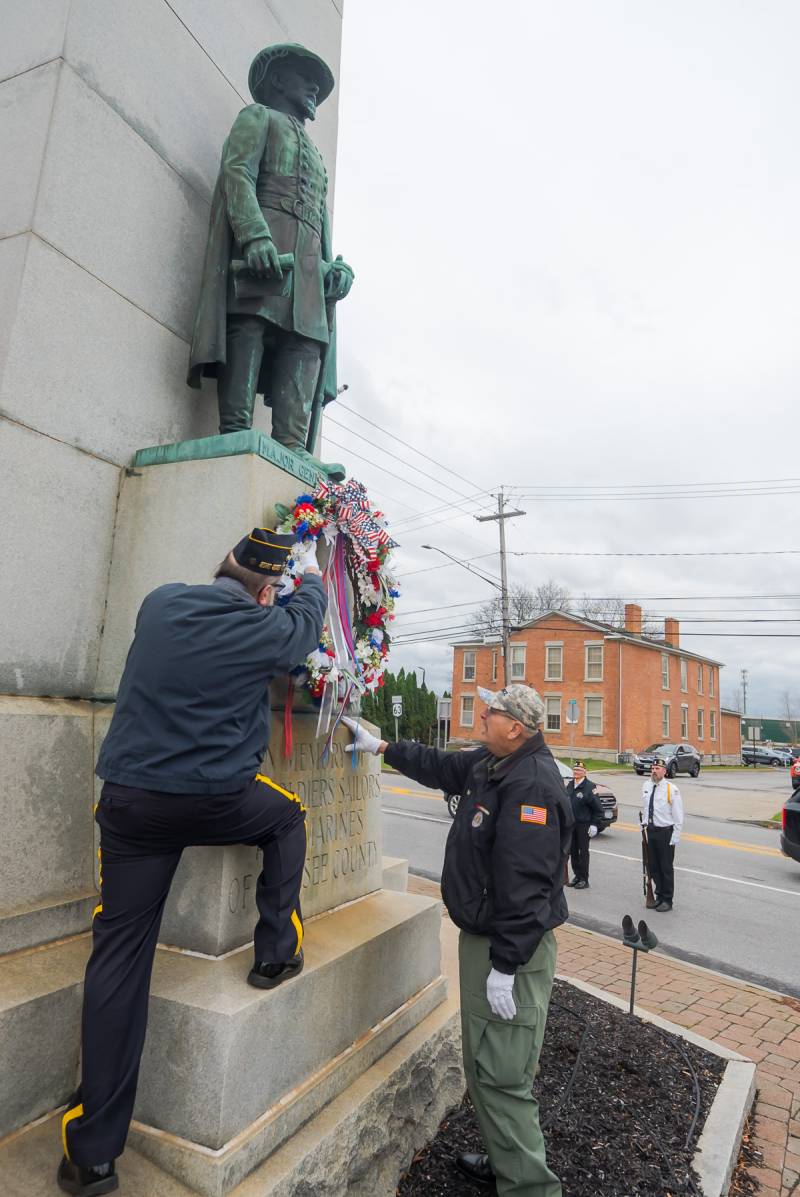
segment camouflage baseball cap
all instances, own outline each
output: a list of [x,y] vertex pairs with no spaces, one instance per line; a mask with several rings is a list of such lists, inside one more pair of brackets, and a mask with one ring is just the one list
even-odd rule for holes
[[544,704],[538,693],[532,687],[522,684],[514,684],[495,692],[478,686],[478,695],[488,707],[505,712],[531,731],[537,731],[543,718]]

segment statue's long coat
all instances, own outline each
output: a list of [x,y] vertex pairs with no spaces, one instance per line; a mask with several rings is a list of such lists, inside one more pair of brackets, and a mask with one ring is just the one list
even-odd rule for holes
[[[315,340],[327,346],[324,397],[326,402],[336,396],[335,335],[332,306],[329,318],[324,295],[325,267],[332,259],[326,206],[327,174],[320,155],[297,119],[256,103],[241,110],[223,147],[221,165],[212,200],[208,242],[193,334],[187,383],[199,389],[202,376],[216,376],[226,360],[226,322],[229,314],[258,315],[280,328]],[[279,280],[265,282],[263,295],[256,299],[236,299],[229,275],[230,260],[241,256],[248,241],[270,234],[280,254],[293,253],[295,265],[289,287]],[[258,390],[269,403],[269,375],[262,369]]]

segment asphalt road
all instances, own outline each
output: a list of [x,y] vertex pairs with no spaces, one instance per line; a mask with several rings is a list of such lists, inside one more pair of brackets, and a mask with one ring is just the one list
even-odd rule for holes
[[[708,773],[695,781],[679,779],[687,810],[701,809],[705,814],[687,813],[683,835],[675,856],[676,882],[674,910],[667,914],[648,913],[663,950],[667,953],[800,998],[800,864],[781,855],[777,831],[727,819],[724,812],[735,805],[734,796],[759,798],[761,804],[778,811],[790,789],[786,772]],[[571,922],[617,936],[623,914],[630,913],[635,921],[644,916],[638,804],[642,780],[631,773],[603,777],[620,801],[619,822],[592,842],[589,890],[567,890]],[[451,822],[440,793],[393,774],[382,775],[383,853],[407,858],[412,871],[439,880],[444,846]],[[758,795],[750,795],[748,787],[756,786]]]

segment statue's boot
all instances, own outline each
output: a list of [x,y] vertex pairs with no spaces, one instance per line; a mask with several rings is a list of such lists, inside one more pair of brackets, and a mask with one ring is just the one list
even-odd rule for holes
[[218,398],[221,434],[251,429],[253,421],[253,414],[258,378],[264,351],[264,339],[265,321],[258,317],[231,316],[228,321],[226,344],[226,364],[220,371],[218,379]]
[[276,358],[273,370],[271,392],[272,420],[272,437],[325,476],[334,481],[342,481],[347,476],[343,464],[323,462],[306,449],[305,443],[320,364],[320,345],[306,338],[294,337],[284,345]]

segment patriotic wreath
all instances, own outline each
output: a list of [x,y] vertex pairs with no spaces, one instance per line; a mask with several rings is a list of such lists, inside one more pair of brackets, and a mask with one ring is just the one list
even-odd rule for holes
[[[397,545],[389,536],[384,515],[373,508],[363,484],[351,479],[341,484],[321,480],[312,494],[301,494],[276,530],[297,535],[297,540],[324,539],[331,550],[323,578],[328,598],[328,616],[317,649],[308,656],[302,675],[310,694],[321,702],[319,730],[328,730],[335,707],[340,704],[337,720],[355,695],[373,691],[383,685],[390,640],[388,629],[399,590],[390,568],[391,552]],[[301,583],[290,562],[285,579],[286,592]],[[352,588],[352,613],[348,596],[348,580]]]

